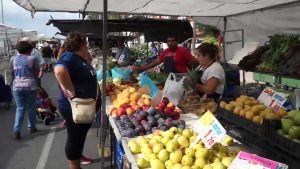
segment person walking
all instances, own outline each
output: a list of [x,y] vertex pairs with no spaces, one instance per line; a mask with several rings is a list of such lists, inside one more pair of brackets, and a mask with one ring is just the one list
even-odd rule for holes
[[37,132],[36,123],[36,112],[35,108],[36,98],[37,83],[36,81],[35,72],[39,70],[39,64],[36,58],[31,55],[33,48],[32,44],[26,41],[21,41],[15,46],[19,54],[14,57],[12,57],[11,62],[11,67],[13,74],[14,78],[13,83],[13,94],[15,99],[16,105],[16,113],[14,127],[15,139],[17,140],[21,139],[21,129],[26,109],[28,109],[28,127],[31,134]]
[[60,96],[58,102],[58,107],[61,114],[66,121],[67,133],[67,141],[65,147],[65,151],[68,161],[70,169],[81,169],[80,165],[81,161],[88,161],[82,155],[85,141],[87,133],[92,123],[87,124],[83,124],[75,123],[72,116],[72,110],[68,99],[77,98],[93,98],[98,99],[97,94],[99,89],[97,84],[96,71],[91,65],[86,62],[86,57],[88,54],[88,48],[85,34],[78,32],[71,32],[67,37],[65,42],[66,50],[58,61],[54,68],[55,75],[58,82],[60,86]]

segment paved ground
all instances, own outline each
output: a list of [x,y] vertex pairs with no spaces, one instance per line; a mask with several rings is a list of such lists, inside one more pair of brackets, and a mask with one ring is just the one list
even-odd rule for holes
[[[66,140],[66,129],[60,128],[61,118],[56,119],[50,126],[45,126],[41,120],[37,125],[40,130],[40,132],[31,136],[27,130],[27,122],[25,119],[24,121],[22,133],[23,139],[20,141],[14,141],[13,125],[15,114],[15,107],[12,105],[10,110],[6,110],[3,104],[0,108],[0,168],[3,169],[68,169],[67,162],[64,152],[64,147]],[[88,134],[84,150],[84,155],[95,159],[95,163],[90,165],[82,166],[83,169],[100,169],[100,160],[97,146],[100,140],[97,136],[97,125],[94,123]],[[47,73],[42,80],[42,85],[48,92],[52,99],[56,100],[58,91],[57,84],[52,73]],[[108,160],[106,163],[105,166],[109,165]]]

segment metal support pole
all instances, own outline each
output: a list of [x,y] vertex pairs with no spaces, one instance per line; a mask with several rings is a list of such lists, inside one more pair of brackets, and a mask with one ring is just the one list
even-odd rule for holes
[[105,130],[104,122],[105,124],[104,119],[106,115],[106,72],[107,54],[107,0],[103,0],[103,62],[102,73],[103,71],[102,80],[102,99],[101,122],[101,135],[100,139],[101,151],[101,164],[100,169],[103,169],[104,167],[104,157],[105,139],[105,134],[104,130]]
[[[243,49],[245,44],[244,39],[244,29],[242,29],[242,47]],[[245,87],[246,83],[245,72],[243,69],[243,87]]]
[[196,37],[196,25],[195,21],[192,21],[193,35],[193,37],[191,47],[191,51],[193,55],[195,55],[195,51]]
[[[4,43],[4,49],[5,55],[6,57],[9,51],[8,50],[8,38],[7,31],[5,28],[5,38],[6,36]],[[4,9],[3,4],[3,0],[1,0],[1,11],[2,19],[1,17],[2,21],[2,24],[4,24],[4,11],[3,7]]]
[[225,38],[227,26],[227,18],[226,17],[222,18],[224,19],[224,23],[223,38],[223,55],[224,63],[226,63],[226,53],[225,55],[226,49],[225,50],[226,47]]

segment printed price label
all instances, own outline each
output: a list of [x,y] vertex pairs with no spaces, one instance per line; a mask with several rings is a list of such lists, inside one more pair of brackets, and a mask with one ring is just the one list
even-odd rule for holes
[[216,142],[220,142],[225,137],[226,131],[220,123],[214,116],[210,111],[207,111],[193,126],[194,131],[198,133],[199,136],[198,137],[192,145],[195,145],[201,138],[206,148],[211,148]]
[[258,98],[258,101],[271,108],[275,111],[277,111],[281,108],[282,108],[284,104],[287,100],[289,96],[289,94],[281,93],[276,91],[269,87],[266,87]]
[[241,151],[233,161],[231,164],[228,168],[229,169],[242,169],[240,168],[247,169],[288,169],[288,166],[284,164],[267,159],[256,155],[244,152]]

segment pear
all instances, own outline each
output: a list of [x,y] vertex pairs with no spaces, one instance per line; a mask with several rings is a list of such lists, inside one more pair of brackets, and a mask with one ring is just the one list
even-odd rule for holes
[[221,162],[223,163],[221,164],[223,164],[227,167],[229,167],[233,160],[234,159],[230,157],[226,157],[224,158],[223,158]]
[[192,166],[193,162],[193,158],[191,156],[185,155],[182,157],[181,163],[185,166]]
[[155,159],[151,161],[150,164],[151,168],[154,169],[165,169],[165,166],[163,162],[157,159]]
[[133,154],[136,154],[141,153],[141,149],[139,145],[136,143],[132,145],[131,145],[130,149]]
[[195,151],[196,153],[195,149],[191,148],[186,148],[185,150],[185,154],[190,156],[193,157],[195,156]]
[[146,168],[150,167],[150,162],[146,160],[143,158],[138,158],[137,160],[137,164],[139,168]]
[[177,163],[173,165],[172,169],[181,169],[182,168],[182,164],[178,163]]
[[212,169],[214,168],[210,165],[208,164],[204,166],[203,169]]
[[177,140],[180,146],[181,145],[182,147],[186,147],[185,148],[189,146],[189,142],[186,137],[182,136],[180,136]]
[[170,142],[167,142],[166,146],[166,150],[170,153],[175,151],[177,148],[177,143],[173,141],[168,141]]
[[189,129],[184,129],[182,132],[182,136],[183,136],[188,139],[193,136],[193,132]]
[[195,160],[195,165],[201,168],[202,168],[207,164],[206,160],[202,157],[198,158]]
[[180,162],[182,158],[182,154],[181,150],[177,150],[173,152],[170,154],[170,160],[174,163],[179,163]]
[[204,148],[197,150],[195,154],[196,159],[197,158],[201,157],[205,159],[207,159],[209,153],[208,149]]
[[182,168],[180,169],[191,169],[191,167],[189,166],[182,166]]
[[174,163],[170,160],[166,160],[168,161],[165,161],[165,164],[164,162],[166,169],[172,169],[174,165]]
[[158,159],[162,161],[163,162],[167,161],[169,158],[169,154],[167,150],[163,149],[158,153]]
[[160,152],[163,148],[163,144],[161,143],[157,143],[159,144],[155,144],[153,147],[153,153],[157,153],[156,154]]

